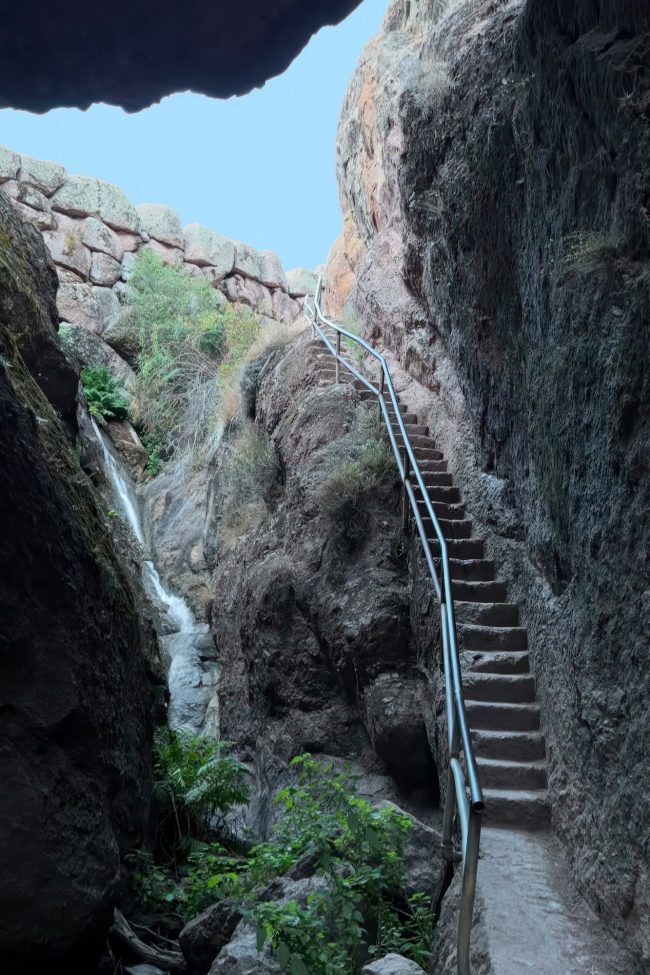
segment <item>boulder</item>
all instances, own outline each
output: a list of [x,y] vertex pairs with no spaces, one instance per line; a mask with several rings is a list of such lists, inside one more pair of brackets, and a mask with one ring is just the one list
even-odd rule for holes
[[181,950],[188,964],[190,975],[207,975],[215,959],[219,953],[230,940],[242,918],[241,914],[229,901],[221,901],[216,903],[188,923],[179,934],[179,939]]
[[287,280],[279,258],[273,251],[258,251],[249,245],[242,242],[237,242],[233,268],[233,272],[256,280],[272,288],[282,288],[285,292],[287,289]]
[[86,327],[100,335],[117,322],[119,315],[119,303],[117,297],[109,288],[86,284],[64,283],[59,289],[57,297],[57,307],[60,319]]
[[0,191],[11,200],[16,210],[30,222],[42,230],[50,230],[56,228],[56,219],[52,213],[49,201],[43,194],[33,188],[14,180],[7,180],[5,182],[0,181]]
[[221,287],[224,293],[230,302],[244,304],[256,311],[258,314],[273,317],[273,301],[270,291],[258,281],[241,275],[235,274],[224,280]]
[[273,318],[286,324],[290,324],[297,318],[301,311],[301,305],[293,299],[284,291],[278,289],[273,292],[272,296]]
[[121,263],[121,278],[123,282],[128,281],[132,273],[135,262],[137,256],[135,252],[128,252],[123,255]]
[[62,165],[49,161],[35,159],[25,155],[20,155],[20,167],[18,178],[22,183],[34,188],[49,198],[66,181],[66,170]]
[[262,251],[262,276],[260,280],[269,287],[274,288],[281,288],[284,292],[288,289],[287,279],[280,259],[278,255],[271,251]]
[[12,151],[0,146],[0,183],[10,180],[16,179],[20,168],[20,156]]
[[236,245],[235,259],[233,269],[234,273],[239,275],[248,277],[261,282],[263,272],[262,267],[263,262],[261,253],[249,245],[238,241]]
[[183,248],[183,232],[178,214],[171,208],[162,204],[145,203],[139,205],[135,208],[139,218],[141,230],[145,232],[155,240],[175,248]]
[[95,178],[75,175],[69,176],[65,183],[56,191],[52,198],[52,205],[54,210],[70,216],[83,217],[91,215],[99,218],[100,204],[99,180]]
[[[233,937],[220,951],[209,970],[210,975],[221,973],[228,975],[263,975],[282,971],[271,955],[268,943],[260,953],[257,949],[256,932],[247,920],[242,920],[237,927]],[[280,876],[272,881],[261,895],[263,900],[283,905],[293,900],[301,907],[306,907],[310,895],[328,890],[328,883],[325,877],[311,877],[295,880]]]
[[423,685],[419,678],[393,673],[386,673],[379,676],[365,691],[362,706],[362,716],[372,744],[391,772],[403,787],[426,789],[427,783],[430,790],[437,789],[437,780],[429,746],[422,704]]
[[318,277],[315,272],[302,268],[295,268],[287,272],[287,278],[288,292],[291,297],[304,297],[315,293]]
[[26,184],[15,180],[11,180],[2,184],[2,192],[12,199],[22,203],[34,209],[49,213],[51,210],[51,204],[45,195],[37,189]]
[[37,210],[16,201],[12,201],[15,209],[26,221],[35,226],[41,231],[54,229],[56,226],[56,216],[50,211],[45,211]]
[[120,245],[124,252],[135,252],[140,248],[143,242],[143,238],[140,234],[120,232],[117,234]]
[[164,264],[179,264],[183,262],[184,258],[184,254],[183,250],[160,242],[152,238],[144,246],[151,249],[161,256]]
[[195,265],[189,264],[185,264],[185,270],[192,277],[200,275],[204,277],[212,287],[216,289],[216,293],[217,303],[219,307],[223,307],[228,302],[220,286],[223,280],[217,269],[208,267],[204,267],[200,268]]
[[76,273],[84,280],[88,279],[91,266],[91,253],[81,242],[76,230],[59,229],[44,232],[43,237],[53,259],[58,266]]
[[88,217],[83,223],[80,234],[82,242],[93,251],[103,252],[117,261],[121,261],[123,256],[123,248],[116,233],[95,217]]
[[391,953],[363,967],[361,971],[361,975],[426,975],[425,971],[416,963],[408,959],[401,955]]
[[273,958],[267,944],[260,953],[257,949],[256,930],[242,921],[232,939],[219,953],[209,970],[209,975],[279,975],[281,968]]
[[57,276],[60,283],[86,283],[85,279],[75,272],[57,265],[56,270]]
[[[132,323],[118,314],[102,333],[102,339],[133,367],[137,366],[138,356],[141,350],[140,336],[138,329],[134,327]],[[111,289],[118,306],[118,312],[121,307],[119,295],[124,296],[128,291],[128,286],[121,280]]]
[[119,379],[127,390],[132,386],[135,380],[135,372],[104,340],[84,326],[63,322],[59,328],[59,338],[67,356],[75,361],[79,369],[87,366],[92,368],[103,367],[108,367],[115,377]]
[[93,177],[79,176],[69,176],[65,182],[56,192],[52,198],[52,205],[55,210],[71,216],[92,216],[97,217],[114,229],[131,233],[139,232],[139,219],[136,211],[123,192],[113,185]]
[[109,421],[106,427],[109,436],[134,480],[140,480],[146,468],[148,460],[148,453],[132,425],[127,421]]
[[209,266],[214,269],[215,278],[219,277],[224,278],[232,272],[235,258],[235,244],[230,240],[218,234],[199,224],[195,223],[187,226],[184,231],[184,243],[185,261],[201,266]]
[[92,253],[90,272],[90,278],[91,282],[97,285],[106,286],[110,287],[118,281],[122,274],[122,264],[112,257],[106,254],[99,252]]

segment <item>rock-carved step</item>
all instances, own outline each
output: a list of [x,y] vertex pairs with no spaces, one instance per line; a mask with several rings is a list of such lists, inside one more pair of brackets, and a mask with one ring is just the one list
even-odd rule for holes
[[[467,714],[486,802],[485,824],[526,830],[543,828],[548,824],[547,783],[545,750],[528,651],[527,629],[520,625],[518,606],[509,603],[505,584],[497,579],[498,569],[493,560],[485,558],[484,540],[475,536],[473,522],[468,517],[459,490],[447,468],[447,462],[429,434],[428,426],[399,399],[399,407],[423,480],[447,546],[457,620]],[[420,490],[416,487],[418,509],[435,561],[439,568],[440,544]],[[335,380],[335,366],[332,357],[321,352],[316,357],[320,382],[329,384]],[[362,401],[377,399],[361,382],[342,370],[340,380],[354,385]],[[395,434],[398,430],[397,416],[392,403],[386,403]]]

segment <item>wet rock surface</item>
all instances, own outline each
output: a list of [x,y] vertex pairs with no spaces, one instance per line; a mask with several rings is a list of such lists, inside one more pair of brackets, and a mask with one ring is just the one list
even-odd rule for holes
[[[647,101],[637,78],[648,76],[648,6],[634,0],[613,4],[473,1],[454,5],[441,19],[440,5],[392,3],[381,36],[367,47],[348,95],[339,130],[339,177],[344,204],[369,252],[359,266],[352,300],[370,335],[387,347],[403,370],[405,399],[431,427],[472,517],[522,610],[548,749],[553,823],[567,843],[577,884],[600,914],[647,961],[650,956],[645,927],[649,851],[638,801],[648,770],[644,741],[649,676],[643,662],[648,620],[648,360]],[[417,638],[430,660],[434,649],[430,635]]]
[[0,439],[3,459],[0,469],[0,503],[4,516],[0,553],[1,712],[2,716],[0,827],[0,954],[8,973],[32,972],[45,963],[65,966],[69,972],[85,971],[109,924],[121,855],[142,838],[146,820],[151,776],[150,745],[153,722],[152,672],[157,668],[157,645],[136,579],[121,562],[96,493],[82,469],[60,418],[72,426],[76,411],[77,376],[60,349],[55,332],[55,274],[40,237],[0,197]]

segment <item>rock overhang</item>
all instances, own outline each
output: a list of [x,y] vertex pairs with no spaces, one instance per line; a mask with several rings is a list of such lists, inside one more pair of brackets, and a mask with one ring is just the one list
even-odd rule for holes
[[49,7],[45,24],[41,0],[25,0],[20,4],[8,5],[4,11],[0,50],[0,106],[42,112],[58,107],[86,108],[100,100],[134,113],[173,93],[188,90],[219,98],[242,95],[284,71],[317,30],[337,24],[357,6],[360,0],[240,0],[236,2],[188,0],[181,5],[165,0],[154,8],[142,0],[114,0],[108,9],[104,4],[82,4],[77,0],[59,0]]

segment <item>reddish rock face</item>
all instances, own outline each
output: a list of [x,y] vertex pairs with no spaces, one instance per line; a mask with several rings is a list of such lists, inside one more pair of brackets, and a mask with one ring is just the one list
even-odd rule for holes
[[326,314],[335,318],[341,315],[350,295],[356,279],[356,272],[360,262],[366,252],[366,246],[360,238],[354,221],[349,213],[344,217],[344,230],[330,250],[325,277],[325,295],[324,306]]
[[221,0],[187,0],[180,9],[173,0],[161,0],[153,17],[146,0],[115,0],[108,9],[102,4],[89,5],[73,0],[60,5],[48,20],[47,31],[42,30],[43,9],[40,0],[26,0],[5,10],[0,45],[0,105],[43,112],[60,105],[84,108],[99,100],[135,112],[171,93],[188,89],[218,98],[244,93],[283,71],[320,27],[338,23],[357,6],[358,0],[281,0],[272,4],[260,0],[242,0],[235,4]]

